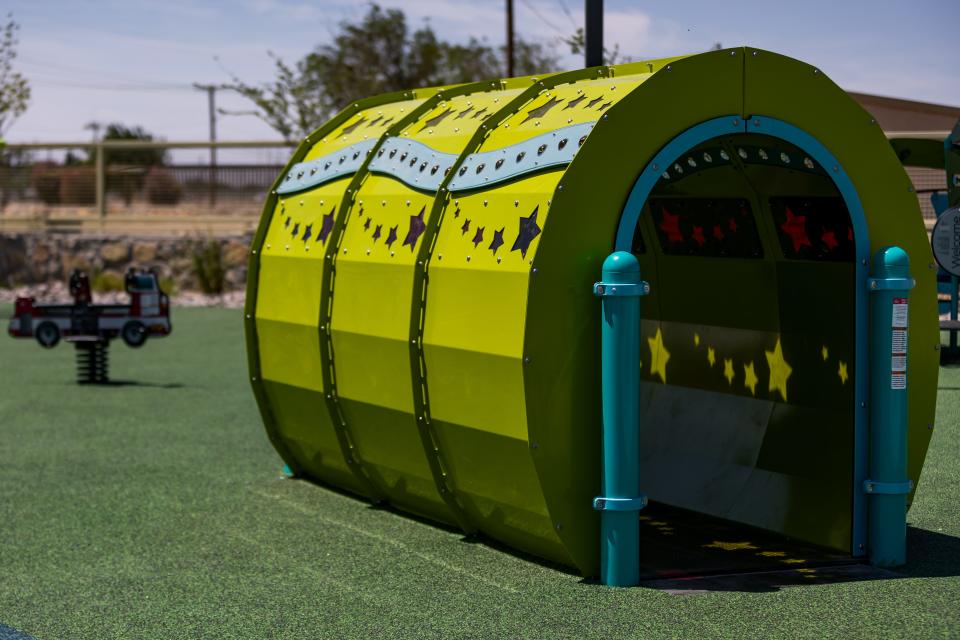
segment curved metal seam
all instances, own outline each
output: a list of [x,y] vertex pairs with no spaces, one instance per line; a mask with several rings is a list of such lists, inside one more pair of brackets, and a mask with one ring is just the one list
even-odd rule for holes
[[306,190],[356,172],[366,160],[367,156],[377,143],[377,138],[358,142],[310,161],[297,163],[288,170],[281,185],[277,189],[277,194],[286,194]]
[[[343,456],[356,476],[362,481],[374,501],[381,501],[385,498],[369,474],[363,462],[362,453],[355,444],[350,428],[339,402],[336,377],[335,354],[330,325],[332,317],[336,277],[336,263],[343,237],[357,192],[370,174],[369,166],[377,151],[385,141],[394,137],[407,126],[444,99],[444,92],[439,92],[429,98],[392,126],[376,141],[369,154],[365,154],[364,161],[356,172],[341,202],[324,258],[319,318],[321,347],[320,351],[327,405]],[[479,85],[465,85],[456,89],[454,94],[480,89]],[[448,89],[446,96],[452,94]]]
[[489,134],[505,119],[544,90],[565,82],[587,79],[594,69],[586,69],[554,75],[535,83],[491,115],[476,131],[465,146],[452,169],[439,188],[419,252],[416,266],[411,318],[411,369],[413,376],[414,403],[424,448],[440,495],[451,508],[465,532],[470,533],[476,529],[459,503],[455,484],[446,464],[430,414],[429,391],[426,362],[423,347],[429,279],[429,265],[449,200],[447,194],[451,179],[465,159],[471,155],[471,150],[478,149]]
[[[276,178],[265,202],[258,227],[252,240],[248,262],[247,287],[245,295],[244,314],[245,333],[247,345],[248,369],[251,385],[269,439],[286,465],[297,475],[301,469],[295,457],[278,434],[276,420],[263,384],[260,368],[259,347],[259,340],[256,327],[256,307],[259,283],[260,256],[266,235],[273,218],[278,194],[277,190],[285,171]],[[307,137],[298,145],[286,167],[287,172],[307,154],[315,140],[336,129],[360,109],[358,102],[351,108],[345,109],[320,128]],[[378,98],[372,98],[367,101],[371,105],[381,103]]]
[[589,122],[563,127],[499,149],[469,154],[462,161],[455,177],[449,182],[448,189],[452,192],[469,190],[496,184],[546,168],[569,164],[597,122]]

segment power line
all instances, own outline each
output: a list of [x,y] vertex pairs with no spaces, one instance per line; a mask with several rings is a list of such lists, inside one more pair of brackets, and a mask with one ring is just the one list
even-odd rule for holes
[[185,84],[150,84],[116,83],[76,82],[59,79],[53,79],[31,75],[27,79],[36,84],[103,91],[193,91],[192,86]]
[[531,3],[526,0],[521,0],[521,3],[531,12],[545,24],[559,33],[565,36],[571,35],[566,31],[558,27],[543,16]]

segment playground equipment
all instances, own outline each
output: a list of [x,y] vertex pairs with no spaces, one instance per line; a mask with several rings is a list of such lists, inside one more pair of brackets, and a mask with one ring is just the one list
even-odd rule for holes
[[[648,500],[786,535],[850,558],[868,557],[878,565],[904,562],[906,496],[919,477],[934,418],[939,349],[933,260],[913,187],[877,123],[818,69],[773,53],[741,47],[685,57],[377,96],[351,105],[304,140],[270,193],[251,249],[246,318],[250,378],[269,437],[291,472],[505,543],[618,585],[636,583],[638,512]],[[718,540],[717,548],[760,554],[755,545]]]
[[39,304],[31,297],[16,298],[14,316],[10,320],[8,331],[13,338],[35,338],[40,346],[49,349],[55,347],[62,339],[75,345],[77,366],[77,383],[82,384],[101,384],[109,382],[109,368],[108,351],[111,338],[120,337],[129,347],[140,348],[150,336],[161,337],[169,335],[171,328],[169,316],[169,299],[160,287],[156,272],[130,269],[124,279],[125,290],[130,295],[130,304],[93,305],[89,277],[82,270],[73,270],[69,282],[70,292],[74,299],[73,304]]
[[949,314],[949,318],[940,322],[940,328],[948,333],[948,348],[941,351],[941,361],[957,361],[960,357],[958,306],[960,302],[960,233],[955,222],[960,216],[960,173],[960,120],[947,137],[934,133],[913,133],[899,134],[891,138],[890,142],[904,166],[943,169],[945,173],[945,181],[941,188],[929,190],[929,198],[938,220],[932,234],[935,256],[940,267],[937,274],[938,312]]

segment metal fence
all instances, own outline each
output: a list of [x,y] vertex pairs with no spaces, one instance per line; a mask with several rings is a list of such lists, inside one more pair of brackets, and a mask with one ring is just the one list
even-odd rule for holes
[[158,227],[184,225],[186,230],[198,228],[251,227],[260,213],[265,194],[283,167],[292,150],[292,145],[283,141],[249,142],[172,142],[105,141],[97,143],[56,143],[8,144],[0,154],[0,230],[111,228],[142,226]]
[[[0,231],[87,231],[92,229],[122,231],[219,231],[246,232],[254,229],[265,194],[291,154],[294,145],[283,141],[195,142],[101,141],[103,142],[8,144],[0,153]],[[916,189],[923,217],[930,228],[936,219],[929,197],[932,191],[946,189],[945,171],[912,167],[907,169]]]

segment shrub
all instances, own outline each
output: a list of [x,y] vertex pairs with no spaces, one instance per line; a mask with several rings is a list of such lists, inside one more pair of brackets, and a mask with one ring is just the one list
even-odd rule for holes
[[222,294],[225,287],[225,277],[226,273],[223,263],[222,246],[215,240],[210,240],[205,243],[200,243],[193,249],[193,274],[202,292],[206,294]]
[[31,170],[30,184],[36,192],[38,198],[45,204],[51,205],[60,203],[60,170],[53,162],[41,162],[35,164]]
[[124,291],[124,280],[123,276],[116,272],[112,271],[104,271],[95,274],[91,286],[92,290],[99,293],[105,292]]
[[177,204],[180,200],[182,195],[182,191],[180,186],[172,175],[166,170],[160,167],[155,166],[150,168],[145,179],[145,189],[148,201],[153,204]]
[[92,167],[73,167],[63,169],[60,178],[60,202],[64,204],[83,205],[93,205],[96,201],[96,183],[95,172]]

